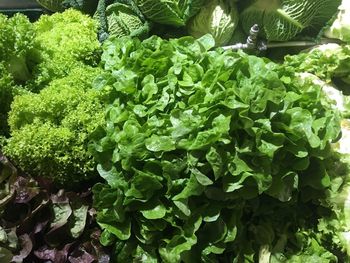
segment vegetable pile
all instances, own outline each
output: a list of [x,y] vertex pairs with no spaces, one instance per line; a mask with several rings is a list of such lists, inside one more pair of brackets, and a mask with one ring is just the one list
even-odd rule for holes
[[[10,17],[0,15],[0,262],[116,262],[213,263],[350,262],[350,228],[349,207],[350,185],[350,98],[350,47],[346,29],[348,6],[340,1],[193,0],[189,1],[122,0],[76,1],[65,0],[38,2],[55,13],[44,14],[34,23],[20,13]],[[313,40],[316,44],[324,36],[335,38],[332,43],[319,45],[295,54],[295,49],[278,62],[253,50],[230,50],[221,46],[239,42],[244,48],[250,29],[255,23],[260,27],[257,41]]]
[[105,40],[108,35],[120,37],[125,36],[136,36],[142,39],[155,34],[168,38],[174,36],[189,34],[197,38],[208,33],[213,34],[217,46],[235,43],[237,39],[245,40],[253,24],[259,24],[262,29],[260,35],[271,41],[286,41],[294,38],[316,36],[323,27],[334,15],[340,5],[341,0],[283,0],[279,1],[263,0],[199,0],[181,1],[171,0],[167,1],[163,0],[85,0],[78,1],[66,0],[37,0],[40,4],[52,11],[64,10],[66,8],[72,7],[87,13],[94,13],[94,17],[99,21],[99,32],[100,40]]
[[[289,69],[258,57],[235,52],[209,51],[214,45],[214,40],[207,35],[197,41],[189,37],[168,41],[153,37],[141,42],[130,39],[111,39],[105,43],[102,58],[105,70],[98,80],[98,89],[102,84],[113,87],[113,103],[108,107],[105,132],[95,144],[99,172],[109,185],[98,184],[93,189],[98,222],[103,229],[103,241],[107,244],[116,243],[117,260],[122,262],[131,256],[138,257],[145,255],[155,261],[172,262],[211,261],[257,259],[254,249],[264,246],[271,252],[280,237],[301,224],[293,215],[296,205],[305,206],[304,220],[317,220],[319,215],[311,209],[325,190],[329,189],[334,178],[328,175],[324,164],[331,155],[330,142],[338,138],[340,130],[340,113],[332,109],[330,101],[317,84],[302,81]],[[284,213],[277,221],[270,216],[280,212]],[[314,193],[304,198],[305,193]]]

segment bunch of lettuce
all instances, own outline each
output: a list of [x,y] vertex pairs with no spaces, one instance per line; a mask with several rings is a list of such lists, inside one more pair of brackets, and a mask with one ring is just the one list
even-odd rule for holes
[[97,24],[93,19],[74,10],[68,10],[62,13],[56,14],[50,16],[44,15],[36,23],[31,23],[27,17],[21,14],[17,14],[10,18],[0,13],[0,101],[1,105],[0,110],[0,136],[9,137],[8,115],[11,103],[15,95],[24,93],[29,90],[34,92],[38,92],[54,79],[63,77],[69,74],[72,69],[76,67],[96,66],[99,61],[99,54],[100,46],[97,37]]
[[40,46],[35,39],[35,31],[33,26],[28,19],[28,18],[21,14],[17,14],[10,18],[4,15],[0,14],[0,95],[0,136],[5,136],[6,138],[9,134],[9,129],[7,121],[7,117],[13,97],[17,94],[21,92],[20,85],[24,85],[27,81],[33,77],[33,69],[40,61],[40,57],[39,52]]
[[37,181],[33,178],[22,174],[15,167],[5,156],[0,153],[0,214],[1,218],[0,231],[0,262],[37,262],[74,263],[78,262],[89,263],[96,261],[108,263],[109,259],[107,252],[99,243],[98,238],[101,232],[95,222],[91,208],[91,191],[78,192],[65,192],[63,189],[59,190],[41,180]]
[[[332,244],[333,248],[340,248],[346,256],[343,262],[347,262],[350,256],[350,250],[349,243],[350,239],[349,208],[350,186],[349,182],[350,166],[350,161],[349,157],[350,151],[349,145],[350,133],[350,123],[349,119],[350,113],[350,97],[349,83],[350,78],[349,65],[349,45],[345,44],[341,45],[337,44],[324,44],[296,55],[290,55],[285,57],[284,65],[297,72],[304,80],[316,83],[322,86],[322,90],[335,102],[335,106],[341,111],[343,119],[341,121],[341,137],[339,141],[331,146],[337,154],[331,159],[326,164],[328,172],[334,179],[331,188],[325,193],[325,197],[322,201],[322,206],[329,208],[331,211],[327,210],[323,211],[323,216],[317,222],[318,240],[326,240]],[[339,14],[341,18],[342,11]]]
[[11,76],[15,84],[19,84],[32,91],[38,91],[41,89],[53,79],[66,76],[73,67],[82,67],[86,65],[95,66],[98,64],[100,55],[100,45],[96,36],[97,32],[97,22],[78,11],[74,10],[68,10],[62,13],[57,13],[50,16],[46,15],[41,16],[39,20],[32,24],[25,15],[17,14],[10,18],[0,14],[0,48],[2,51],[0,54],[0,63]]
[[101,71],[96,67],[100,58],[100,46],[97,36],[97,23],[90,17],[75,10],[66,10],[65,12],[42,16],[33,24],[23,15],[16,15],[11,18],[0,16],[1,23],[0,30],[0,48],[5,51],[0,53],[0,69],[1,77],[0,81],[1,119],[1,135],[9,138],[2,141],[3,151],[22,169],[28,173],[37,176],[45,176],[62,185],[73,187],[84,181],[88,181],[94,177],[95,165],[87,149],[90,134],[103,120],[103,107],[100,101],[101,92],[91,90],[91,83],[94,77]]
[[[349,118],[350,114],[350,91],[349,87],[350,79],[350,45],[341,45],[333,43],[329,44],[324,44],[302,53],[295,55],[287,55],[284,60],[284,66],[289,68],[302,75],[303,77],[320,84],[331,99],[336,102],[338,109],[341,110],[343,118]],[[348,148],[346,143],[342,143],[340,148]],[[346,133],[343,132],[343,136],[347,136]],[[343,120],[344,124],[347,121]]]
[[3,148],[3,152],[14,161],[16,165],[30,175],[34,176],[46,177],[67,188],[78,187],[84,182],[91,180],[95,177],[95,163],[88,149],[89,136],[94,132],[95,128],[104,123],[104,107],[102,101],[104,93],[91,88],[92,81],[100,72],[99,68],[80,67],[72,70],[68,76],[51,81],[49,85],[37,93],[30,93],[14,97],[9,114],[10,138],[6,139],[6,144]]
[[332,101],[322,92],[322,87],[311,81],[305,83],[291,68],[275,64],[266,59],[219,49],[211,50],[215,43],[212,37],[206,35],[196,41],[191,36],[167,41],[154,36],[142,42],[132,38],[110,39],[105,42],[102,58],[105,72],[98,77],[94,83],[95,88],[111,88],[110,103],[106,115],[106,126],[94,133],[95,139],[92,149],[98,164],[97,169],[107,183],[94,185],[94,206],[97,211],[97,222],[103,230],[101,241],[103,245],[113,245],[115,261],[145,260],[151,262],[255,262],[282,253],[287,260],[296,257],[300,260],[310,252],[314,253],[314,259],[342,260],[342,253],[332,249],[330,244],[313,237],[319,232],[315,227],[322,216],[320,211],[332,211],[319,203],[326,191],[331,188],[335,175],[328,173],[325,163],[332,155],[330,143],[338,139],[340,132],[340,114],[332,105]]
[[33,78],[27,84],[27,89],[37,92],[43,88],[52,80],[63,77],[68,75],[73,68],[80,67],[91,66],[95,67],[99,63],[100,53],[100,45],[97,36],[97,22],[90,17],[76,10],[70,9],[62,13],[56,13],[52,15],[42,15],[39,20],[33,24],[36,36],[35,39],[40,45],[40,51],[41,61],[33,70]]
[[[333,81],[337,82],[340,80],[348,85],[350,82],[350,45],[341,45],[333,43],[327,44],[321,45],[306,52],[301,53],[296,55],[290,55],[286,56],[284,62],[285,66],[294,68],[297,72],[307,72],[315,75],[321,79],[329,83]],[[348,89],[346,93],[350,93]]]

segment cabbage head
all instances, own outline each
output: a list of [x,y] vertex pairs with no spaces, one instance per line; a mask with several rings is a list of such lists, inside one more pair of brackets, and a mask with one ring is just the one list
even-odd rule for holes
[[329,37],[330,38],[336,38],[349,43],[350,41],[350,1],[348,0],[343,0],[341,4],[338,9],[339,11],[335,20],[331,26],[325,32],[325,36]]
[[271,41],[286,41],[291,39],[304,30],[309,29],[317,34],[332,17],[336,12],[341,0],[248,0],[242,2],[244,6],[240,16],[241,23],[247,35],[252,25],[257,24],[260,26],[262,36]]
[[177,26],[177,27],[184,26],[189,19],[190,18],[200,11],[205,0],[136,0],[137,5],[146,18],[153,22],[166,25]]
[[198,14],[191,19],[188,24],[188,30],[190,34],[196,38],[198,38],[208,33],[209,33],[213,36],[215,40],[216,46],[223,46],[229,42],[237,26],[239,17],[236,5],[232,2],[221,0],[209,0],[206,4],[201,10]]
[[148,36],[149,29],[149,25],[137,11],[134,6],[129,5],[121,3],[114,3],[116,4],[109,5],[106,9],[106,15],[108,31],[109,35],[118,37],[129,36],[143,38]]

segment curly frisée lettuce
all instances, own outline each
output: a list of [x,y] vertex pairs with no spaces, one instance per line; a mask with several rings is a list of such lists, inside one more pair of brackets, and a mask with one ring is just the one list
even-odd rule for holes
[[[129,38],[111,38],[104,43],[102,61],[105,71],[94,82],[95,88],[111,88],[110,102],[105,116],[107,124],[93,134],[95,138],[91,148],[98,163],[98,171],[105,181],[94,186],[94,206],[97,212],[97,221],[103,230],[101,241],[103,245],[113,245],[115,262],[127,262],[145,259],[149,262],[257,262],[260,248],[265,247],[272,253],[273,248],[282,253],[296,254],[303,251],[302,247],[290,245],[298,238],[298,229],[312,230],[319,217],[318,201],[331,186],[332,177],[327,172],[324,163],[331,155],[331,142],[339,139],[341,115],[322,91],[322,87],[312,82],[300,82],[293,69],[241,52],[224,51],[220,49],[211,50],[215,43],[211,35],[206,35],[197,40],[191,37],[168,40],[154,37],[141,41]],[[326,245],[320,243],[319,258],[325,253],[331,258],[336,257]],[[286,245],[277,245],[282,242],[286,236]]]
[[15,83],[19,84],[23,84],[32,77],[32,67],[41,61],[38,54],[39,44],[36,38],[36,33],[33,25],[25,15],[21,14],[17,14],[10,18],[0,13],[0,61],[6,68],[6,69],[11,75]]
[[15,97],[9,113],[9,123],[12,136],[7,140],[2,152],[12,159],[17,166],[33,176],[45,177],[53,181],[57,184],[66,186],[67,188],[76,187],[85,182],[91,180],[95,177],[95,163],[87,148],[89,136],[99,124],[103,123],[104,108],[101,101],[102,93],[91,88],[91,83],[95,76],[100,73],[100,68],[91,68],[86,66],[73,69],[69,75],[63,78],[54,80],[38,93],[29,93]]
[[262,29],[262,34],[267,40],[274,41],[285,41],[294,37],[305,29],[312,29],[317,34],[321,29],[332,17],[335,14],[340,3],[340,0],[250,0],[242,2],[244,8],[240,15],[240,19],[244,30],[248,34],[250,29],[254,24],[258,24]]
[[40,43],[41,48],[40,53],[42,58],[40,63],[34,68],[33,73],[34,77],[27,86],[31,90],[37,92],[51,81],[57,78],[61,78],[69,74],[71,70],[77,67],[97,66],[100,55],[100,45],[97,36],[97,23],[94,19],[76,10],[70,9],[60,13],[55,13],[51,15],[42,15],[39,20],[34,23],[36,37],[36,41]]

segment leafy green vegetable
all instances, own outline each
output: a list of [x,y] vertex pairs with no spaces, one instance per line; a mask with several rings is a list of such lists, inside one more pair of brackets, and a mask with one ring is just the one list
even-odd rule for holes
[[41,16],[39,20],[32,24],[25,15],[17,14],[9,19],[3,15],[0,16],[0,49],[3,51],[0,55],[0,60],[13,79],[15,84],[20,84],[24,86],[28,89],[37,92],[53,79],[66,76],[73,67],[88,65],[95,66],[99,63],[99,50],[100,46],[96,36],[97,32],[97,23],[91,18],[75,10],[68,10],[62,13],[57,13],[50,16],[46,15]]
[[[349,236],[350,230],[348,222],[349,208],[349,163],[349,119],[343,119],[341,123],[342,131],[342,135],[339,141],[331,146],[335,151],[341,153],[328,160],[325,164],[330,178],[334,178],[331,182],[331,187],[325,192],[325,196],[320,203],[323,207],[321,211],[321,217],[317,223],[317,233],[314,231],[314,237],[318,243],[326,243],[331,244],[333,250],[337,250],[346,255],[344,262],[348,261],[350,253],[349,240]],[[311,81],[323,85],[323,91],[336,102],[336,107],[342,111],[343,117],[349,117],[349,106],[348,99],[349,91],[348,86],[349,72],[348,68],[349,60],[349,45],[328,44],[326,45],[321,45],[307,52],[285,58],[285,65],[292,68],[296,71],[300,71],[304,81]],[[323,258],[328,258],[325,254]]]
[[329,83],[333,82],[345,95],[350,95],[350,91],[348,85],[350,82],[350,73],[349,69],[350,61],[350,45],[340,45],[333,43],[321,45],[313,49],[308,52],[301,53],[293,56],[289,55],[285,57],[285,66],[294,68],[295,71],[300,72],[307,72],[315,75],[321,79]]
[[76,67],[85,67],[85,65],[96,66],[99,61],[99,52],[100,46],[97,37],[97,23],[91,18],[75,10],[67,10],[62,13],[56,13],[52,15],[44,15],[34,24],[36,36],[35,40],[40,43],[41,47],[40,54],[42,58],[41,62],[33,71],[34,78],[27,84],[27,88],[33,91],[37,92],[54,79],[66,76],[70,71]]
[[[197,40],[187,37],[166,41],[154,36],[142,42],[129,38],[111,38],[104,43],[102,61],[105,71],[94,82],[95,89],[107,87],[112,89],[104,128],[94,133],[95,139],[92,149],[98,163],[98,171],[107,183],[94,185],[94,206],[97,211],[97,222],[104,229],[101,238],[102,245],[114,245],[115,262],[128,262],[144,258],[152,262],[257,262],[259,247],[267,247],[271,253],[284,234],[291,243],[298,235],[298,229],[312,230],[320,216],[316,208],[325,191],[331,187],[333,178],[327,172],[324,162],[332,155],[330,143],[340,136],[340,113],[332,106],[332,102],[322,91],[322,86],[312,82],[303,82],[293,69],[275,64],[267,60],[239,52],[211,50],[216,42],[209,34]],[[304,250],[289,244],[276,249],[280,253],[291,251],[295,254]],[[322,244],[321,254],[329,249]]]
[[22,14],[17,14],[10,18],[0,13],[0,60],[11,75],[13,79],[16,83],[21,84],[25,82],[32,77],[32,67],[40,61],[37,52],[38,44],[35,39],[36,33],[34,27],[26,16]]
[[21,175],[18,171],[9,161],[6,157],[0,154],[0,173],[2,181],[0,183],[1,188],[0,192],[2,197],[4,186],[9,184],[11,191],[6,202],[0,202],[1,223],[0,226],[0,259],[3,262],[58,262],[56,263],[75,262],[90,263],[95,261],[104,262],[109,262],[108,250],[99,245],[98,239],[101,233],[98,228],[91,214],[91,192],[87,191],[77,193],[75,192],[64,192],[41,180],[37,181],[30,177]]
[[336,38],[346,42],[350,42],[350,30],[349,32],[350,23],[349,19],[350,15],[350,6],[348,1],[342,0],[341,4],[338,8],[338,12],[337,16],[335,20],[325,32],[325,36],[329,37],[330,38]]
[[204,0],[191,0],[187,1],[167,0],[136,0],[135,2],[147,19],[162,24],[177,26],[184,26],[188,20],[190,18],[196,14],[202,7]]
[[208,33],[212,34],[215,40],[217,46],[222,46],[228,43],[233,35],[238,23],[238,13],[237,8],[235,3],[231,2],[227,2],[219,0],[211,0],[206,3],[201,9],[199,13],[192,18],[189,22],[187,26],[190,34],[195,37],[198,38]]
[[11,130],[11,136],[7,141],[3,151],[21,168],[34,176],[44,176],[52,179],[58,183],[65,184],[67,188],[76,186],[94,177],[95,164],[87,150],[87,146],[90,135],[98,125],[103,123],[104,108],[102,102],[103,92],[91,89],[90,85],[95,76],[100,72],[97,68],[82,67],[74,70],[65,78],[53,80],[50,84],[38,94],[31,93],[15,97],[9,116],[9,123]]
[[10,18],[0,13],[0,97],[0,137],[4,136],[9,137],[9,127],[7,122],[8,114],[13,97],[17,94],[22,93],[20,85],[24,84],[33,77],[32,70],[40,61],[40,57],[39,52],[40,48],[38,43],[35,39],[36,34],[35,33],[34,27],[30,22],[27,17],[21,14],[17,14]]
[[[88,65],[96,66],[99,61],[99,50],[100,46],[96,36],[97,28],[95,21],[89,17],[82,15],[79,11],[69,10],[66,12],[50,16],[44,15],[33,25],[25,15],[17,14],[10,18],[0,14],[0,100],[1,104],[0,111],[0,148],[5,143],[4,137],[10,137],[8,121],[8,115],[13,98],[17,95],[26,93],[29,91],[38,92],[54,79],[66,76],[76,67],[84,68]],[[36,133],[33,129],[31,132]]]
[[132,0],[119,0],[115,2],[110,4],[111,1],[104,0],[100,0],[96,11],[94,17],[96,19],[99,21],[99,35],[100,41],[105,40],[109,36],[117,36],[115,37],[129,36],[143,38],[147,37],[149,32],[150,28],[149,22],[145,19],[143,15],[136,5]]
[[0,136],[8,136],[9,134],[9,129],[7,121],[7,115],[10,109],[10,106],[13,99],[14,93],[14,82],[12,76],[7,72],[6,67],[2,64],[0,64],[0,101],[1,105],[0,116]]
[[294,37],[305,29],[312,29],[315,36],[327,22],[336,12],[341,0],[284,0],[280,1],[274,0],[250,0],[242,2],[243,10],[240,15],[240,20],[245,31],[248,35],[250,29],[254,24],[258,24],[262,30],[262,35],[267,39],[271,41],[285,41]]
[[136,6],[129,6],[125,4],[119,3],[114,3],[116,4],[109,5],[106,10],[106,14],[108,23],[108,29],[109,35],[118,37],[127,36],[138,37],[142,38],[148,35],[149,27],[148,23],[144,19],[144,18],[139,16],[135,10]]

